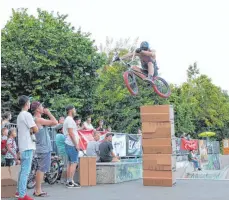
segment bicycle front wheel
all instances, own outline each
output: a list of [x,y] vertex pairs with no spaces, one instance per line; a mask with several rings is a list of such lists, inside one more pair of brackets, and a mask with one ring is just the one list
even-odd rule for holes
[[50,184],[54,184],[57,180],[59,176],[60,170],[60,165],[58,161],[56,160],[52,160],[51,164],[50,173],[49,171],[46,175],[46,180],[44,180]]
[[171,94],[170,86],[169,85],[163,78],[159,77],[155,77],[154,80],[153,88],[156,93],[161,97],[164,98],[168,98]]

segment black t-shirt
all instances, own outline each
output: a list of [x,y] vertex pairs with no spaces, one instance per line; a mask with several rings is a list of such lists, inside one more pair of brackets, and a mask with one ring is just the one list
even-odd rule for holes
[[113,149],[113,147],[112,143],[108,141],[105,141],[101,143],[99,147],[100,157],[100,158],[102,162],[110,162],[112,161],[112,157],[111,153]]

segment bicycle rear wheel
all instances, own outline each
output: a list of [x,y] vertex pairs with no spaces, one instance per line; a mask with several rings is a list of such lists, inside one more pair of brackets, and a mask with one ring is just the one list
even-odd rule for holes
[[136,95],[138,94],[138,88],[136,80],[136,78],[133,72],[129,71],[125,71],[123,74],[124,81],[127,88],[131,94],[135,96]]
[[154,80],[153,88],[156,93],[161,97],[163,98],[167,98],[171,95],[171,91],[169,85],[163,78],[159,77],[155,77]]
[[57,180],[59,176],[60,170],[60,166],[59,161],[55,160],[53,160],[52,159],[51,164],[50,172],[46,173],[46,177],[45,181],[49,183],[50,184],[54,184]]
[[37,160],[34,159],[32,162],[31,169],[28,179],[27,184],[27,189],[33,189],[35,187],[36,183],[36,172],[38,168],[38,164]]

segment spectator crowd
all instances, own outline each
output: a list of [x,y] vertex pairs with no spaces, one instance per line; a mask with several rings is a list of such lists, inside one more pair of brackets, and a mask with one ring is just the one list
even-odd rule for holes
[[[107,130],[104,127],[104,121],[100,120],[97,128],[93,127],[91,117],[87,117],[85,122],[82,123],[81,119],[77,114],[75,107],[71,105],[66,106],[66,118],[60,117],[58,122],[48,108],[44,108],[43,104],[37,101],[29,102],[32,100],[27,96],[23,95],[19,97],[18,101],[21,111],[17,117],[17,125],[13,126],[10,122],[12,117],[10,111],[2,115],[1,126],[1,160],[2,166],[11,166],[21,164],[21,169],[19,173],[17,190],[14,196],[21,200],[32,200],[33,198],[27,195],[27,182],[31,167],[34,153],[39,157],[38,162],[38,169],[36,173],[36,185],[33,195],[36,197],[43,197],[48,196],[47,192],[43,191],[41,185],[44,178],[44,174],[50,170],[52,148],[50,135],[48,129],[49,127],[53,127],[57,133],[55,142],[57,147],[58,153],[64,164],[64,167],[61,179],[61,183],[63,183],[69,188],[80,188],[79,183],[75,183],[73,179],[79,161],[80,145],[78,130],[88,130],[92,131],[94,140],[89,142],[87,146],[86,153],[89,156],[95,156],[98,163],[99,162],[118,162],[119,158],[115,154],[113,150],[111,127],[109,126]],[[106,132],[105,139],[100,141],[100,132]]]

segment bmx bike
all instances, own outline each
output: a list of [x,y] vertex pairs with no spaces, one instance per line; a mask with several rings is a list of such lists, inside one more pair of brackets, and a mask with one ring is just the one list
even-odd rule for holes
[[[44,181],[52,185],[52,184],[56,183],[60,174],[61,163],[59,158],[56,156],[52,156],[51,161],[51,163],[50,172],[46,172],[44,175]],[[36,178],[36,173],[38,169],[38,162],[40,158],[36,156],[34,156],[32,162],[31,170],[28,178],[27,185],[27,189],[33,189],[35,187],[36,183],[35,176]]]
[[[136,96],[138,93],[138,87],[136,79],[136,77],[138,77],[144,81],[145,77],[146,79],[148,75],[148,70],[146,70],[137,66],[132,66],[131,64],[134,60],[134,56],[136,55],[133,55],[132,60],[129,62],[127,62],[123,61],[119,56],[117,52],[114,55],[112,62],[116,62],[119,61],[123,64],[129,69],[123,73],[124,82],[128,90],[131,94],[131,95]],[[153,82],[150,85],[153,89],[159,96],[163,98],[167,98],[171,95],[171,91],[168,83],[162,78],[158,76],[154,76],[153,78]]]

